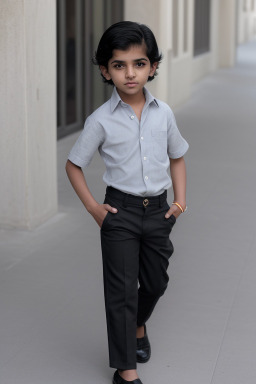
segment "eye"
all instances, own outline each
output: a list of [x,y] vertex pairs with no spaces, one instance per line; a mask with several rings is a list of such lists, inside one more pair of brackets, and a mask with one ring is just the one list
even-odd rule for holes
[[121,64],[116,64],[115,63],[114,68],[119,69],[123,68],[123,65]]
[[145,64],[144,62],[138,62],[137,65],[138,67],[142,67],[146,65]]

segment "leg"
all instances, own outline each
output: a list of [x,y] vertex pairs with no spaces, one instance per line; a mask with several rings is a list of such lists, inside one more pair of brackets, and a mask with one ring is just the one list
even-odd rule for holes
[[101,231],[102,254],[103,262],[104,290],[109,349],[109,362],[111,367],[125,370],[136,369],[136,329],[138,294],[139,247],[140,243],[139,237],[123,226],[125,221],[124,214],[119,206],[117,215],[111,214]]
[[144,230],[141,243],[140,252],[139,281],[140,286],[138,293],[138,306],[137,325],[142,326],[148,319],[152,313],[155,306],[160,297],[164,294],[168,284],[169,278],[167,273],[167,269],[169,264],[169,259],[173,252],[173,246],[169,236],[174,223],[170,220],[165,219],[164,215],[168,208],[165,205],[161,208],[149,210],[144,222]]

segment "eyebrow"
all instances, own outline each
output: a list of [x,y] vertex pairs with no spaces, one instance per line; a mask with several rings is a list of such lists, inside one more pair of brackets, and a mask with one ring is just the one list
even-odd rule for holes
[[[111,64],[116,63],[121,64],[125,63],[125,61],[119,60],[115,60],[111,62]],[[141,58],[133,60],[135,62],[144,61],[148,61],[148,59],[147,59],[143,57],[144,58]]]

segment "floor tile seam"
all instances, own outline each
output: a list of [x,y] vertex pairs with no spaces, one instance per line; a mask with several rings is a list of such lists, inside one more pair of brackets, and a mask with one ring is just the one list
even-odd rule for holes
[[238,296],[239,289],[241,285],[243,278],[244,274],[246,270],[251,253],[252,250],[256,240],[255,236],[253,236],[252,240],[249,247],[247,254],[244,261],[243,267],[241,271],[240,277],[237,284],[230,307],[224,327],[223,331],[223,335],[220,344],[217,354],[216,359],[213,370],[212,377],[210,383],[211,384],[213,384],[213,382],[218,363],[221,353],[228,327],[234,308],[235,303]]

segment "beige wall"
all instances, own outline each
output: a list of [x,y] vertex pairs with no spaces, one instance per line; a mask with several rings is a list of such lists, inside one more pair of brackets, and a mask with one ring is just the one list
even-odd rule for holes
[[[157,97],[165,101],[174,107],[182,103],[189,97],[192,85],[210,72],[214,71],[220,67],[233,66],[235,62],[236,38],[237,23],[238,17],[237,0],[211,0],[211,16],[210,51],[196,57],[193,56],[194,11],[194,0],[162,0],[158,1],[136,0],[127,0],[125,3],[125,19],[145,23],[151,27],[157,38],[159,46],[164,55],[164,59],[160,67],[160,72],[159,76],[149,87]],[[186,9],[186,19],[184,19],[184,9]]]
[[[155,35],[156,39],[159,40],[160,38],[160,34],[159,21],[160,11],[159,2],[154,0],[141,1],[131,0],[132,1],[126,0],[124,3],[124,19],[129,21],[133,21],[149,25]],[[148,84],[148,88],[152,93],[156,94],[157,90],[157,84],[155,80]],[[157,82],[159,79],[157,77]],[[162,51],[162,46],[161,49]]]
[[0,227],[33,228],[57,212],[56,140],[56,6],[55,1],[49,0],[0,0],[0,96],[1,100],[0,121],[1,138],[0,159],[1,163],[0,204]]
[[219,67],[233,66],[235,62],[236,40],[237,18],[237,5],[236,1],[232,0],[219,0],[219,36],[218,40],[219,52]]

